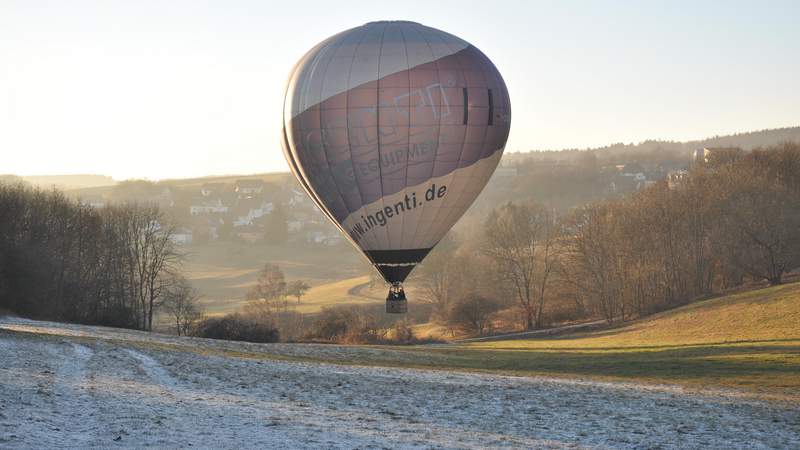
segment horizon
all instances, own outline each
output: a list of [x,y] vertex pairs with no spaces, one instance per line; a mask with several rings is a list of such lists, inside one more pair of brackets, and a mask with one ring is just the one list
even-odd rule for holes
[[[282,169],[258,172],[218,173],[211,173],[181,177],[152,178],[144,177],[117,178],[105,173],[40,173],[34,174],[0,173],[0,176],[7,175],[16,176],[21,178],[85,176],[90,177],[109,177],[115,182],[133,181],[140,180],[155,182],[178,180],[213,178],[222,178],[238,176],[243,177],[249,177],[276,174],[291,174],[288,166]],[[618,145],[631,146],[641,145],[647,142],[655,142],[687,144],[693,142],[699,142],[720,137],[744,135],[754,133],[796,128],[800,128],[800,124],[780,127],[735,132],[730,134],[709,136],[684,140],[658,139],[652,138],[634,142],[625,142],[619,141],[590,147],[582,148],[536,149],[517,151],[510,151],[506,149],[505,154],[511,153],[554,152],[581,151],[593,151]]]
[[587,149],[614,143],[653,140],[685,141],[752,130],[779,128],[796,124],[800,62],[787,56],[800,53],[800,32],[792,23],[800,4],[778,1],[766,6],[727,2],[723,5],[677,2],[666,5],[628,5],[608,0],[599,3],[537,4],[515,2],[467,7],[450,1],[434,5],[413,2],[392,8],[352,0],[335,9],[313,0],[301,13],[290,7],[243,1],[225,5],[176,3],[83,2],[45,6],[30,2],[11,2],[0,5],[0,77],[9,87],[0,91],[0,130],[0,148],[4,149],[3,172],[32,176],[59,174],[103,174],[118,179],[172,179],[243,173],[288,172],[278,137],[285,79],[294,63],[316,43],[340,31],[378,19],[404,18],[438,28],[465,39],[484,51],[503,74],[511,94],[513,124],[506,152],[523,152],[538,149]]
[[[291,174],[288,166],[282,169],[262,172],[211,173],[181,177],[154,178],[144,177],[117,178],[105,173],[80,173],[76,172],[64,173],[40,173],[34,174],[0,173],[0,176],[7,175],[16,176],[22,178],[73,177],[109,177],[116,183],[127,181],[146,181],[157,182],[211,178],[244,177],[249,177],[278,174]],[[700,142],[711,139],[765,132],[796,128],[800,128],[800,125],[741,131],[725,135],[717,135],[679,141],[670,139],[646,139],[636,142],[625,142],[619,141],[591,147],[581,148],[537,149],[518,151],[512,151],[506,150],[505,153],[516,153],[553,152],[592,151],[620,145],[631,146],[641,145],[647,142],[657,142],[687,144],[693,142]]]

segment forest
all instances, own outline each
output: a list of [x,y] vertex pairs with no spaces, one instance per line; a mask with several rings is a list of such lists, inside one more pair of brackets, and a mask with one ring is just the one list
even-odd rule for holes
[[665,180],[621,198],[594,202],[561,213],[535,202],[508,202],[492,210],[472,232],[455,235],[435,249],[416,274],[438,319],[482,334],[489,331],[494,313],[510,310],[522,329],[535,329],[558,323],[598,317],[612,324],[652,314],[749,283],[781,284],[787,273],[800,267],[800,145],[788,143],[748,152],[738,149],[719,149],[707,155],[706,160],[696,163],[686,175],[675,181]]
[[181,256],[170,237],[174,230],[156,205],[129,203],[96,209],[67,198],[59,191],[34,189],[21,184],[0,184],[0,308],[33,318],[115,326],[147,330],[152,329],[156,309],[181,291],[180,287],[186,284],[179,273]]

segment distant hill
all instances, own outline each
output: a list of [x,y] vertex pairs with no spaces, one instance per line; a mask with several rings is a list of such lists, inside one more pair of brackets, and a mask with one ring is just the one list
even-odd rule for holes
[[[204,184],[209,183],[214,183],[233,184],[238,180],[243,180],[248,179],[255,180],[259,180],[276,185],[285,185],[286,183],[297,184],[294,178],[287,172],[276,172],[272,173],[267,173],[243,175],[225,175],[178,179],[167,179],[159,181],[156,184],[160,186],[176,188],[198,188]],[[126,183],[132,182],[137,180],[127,180],[120,183],[116,183],[112,185],[66,189],[71,196],[78,197],[103,197],[107,196],[111,193],[115,186],[121,186]]]
[[232,184],[239,180],[244,180],[248,179],[257,180],[261,180],[267,183],[282,184],[289,181],[293,182],[294,178],[290,177],[288,172],[274,172],[270,173],[266,173],[246,175],[228,175],[210,176],[194,178],[176,179],[168,179],[160,181],[160,183],[176,187],[189,187],[200,186],[207,183],[225,183]]
[[[774,145],[788,141],[800,142],[800,126],[739,133],[683,142],[659,140],[648,140],[635,144],[614,143],[606,146],[583,149],[536,150],[525,152],[508,152],[503,157],[504,165],[515,164],[524,161],[534,160],[572,162],[592,152],[602,163],[625,163],[643,159],[688,159],[691,152],[696,149],[706,147],[740,147],[747,150]],[[0,175],[0,181],[25,181],[31,184],[46,188],[55,187],[69,191],[75,195],[105,195],[117,182],[107,175],[64,175],[19,177],[12,175]],[[246,175],[225,175],[180,179],[168,179],[160,181],[159,184],[175,187],[198,187],[205,183],[233,183],[239,179],[259,179],[273,184],[296,183],[287,171]]]
[[8,181],[23,181],[35,186],[47,189],[54,187],[59,189],[66,190],[107,186],[112,186],[117,183],[112,177],[103,175],[87,174],[78,174],[74,175],[56,175],[26,176],[4,175],[0,177]]
[[551,160],[568,161],[576,159],[588,153],[594,153],[598,160],[616,163],[624,163],[642,157],[650,157],[656,154],[662,155],[671,154],[675,157],[688,159],[691,152],[699,148],[710,147],[738,147],[748,150],[775,145],[787,141],[800,142],[800,126],[739,133],[723,136],[715,136],[705,139],[682,142],[658,140],[648,140],[635,144],[615,143],[607,146],[583,149],[537,150],[526,152],[505,153],[504,160],[506,164],[519,162],[527,160]]

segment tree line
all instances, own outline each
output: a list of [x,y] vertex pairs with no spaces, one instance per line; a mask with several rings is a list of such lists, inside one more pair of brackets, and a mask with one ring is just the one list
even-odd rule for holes
[[[788,272],[800,267],[800,146],[790,143],[747,152],[737,149],[717,150],[683,177],[663,182],[616,200],[593,202],[563,213],[535,202],[509,202],[496,207],[469,231],[444,238],[408,282],[416,298],[430,305],[420,309],[453,329],[481,335],[492,331],[495,324],[515,322],[522,329],[537,329],[556,323],[599,318],[614,323],[648,315],[751,282],[780,284]],[[311,318],[295,310],[309,286],[302,281],[287,282],[277,266],[266,264],[248,297],[250,302],[240,315],[203,321],[197,306],[197,294],[180,274],[181,256],[170,238],[174,227],[156,206],[126,202],[98,210],[71,200],[59,192],[34,189],[18,184],[0,184],[0,307],[29,317],[150,330],[157,310],[168,313],[179,333],[262,341],[309,340],[352,342],[383,342],[392,323],[377,309],[331,308]],[[393,334],[411,342],[406,321]]]
[[679,179],[660,183],[620,199],[591,203],[562,214],[536,203],[507,203],[495,208],[475,231],[442,241],[414,276],[439,321],[479,334],[489,331],[501,310],[522,329],[542,328],[550,323],[601,317],[611,324],[683,305],[696,299],[751,282],[781,284],[787,272],[800,267],[800,146],[789,143],[748,152],[737,149],[718,150]]
[[129,203],[96,209],[67,198],[57,190],[46,191],[17,184],[0,184],[0,307],[32,318],[114,326],[146,330],[152,329],[156,309],[192,293],[179,272],[181,257],[171,238],[174,228],[155,205]]

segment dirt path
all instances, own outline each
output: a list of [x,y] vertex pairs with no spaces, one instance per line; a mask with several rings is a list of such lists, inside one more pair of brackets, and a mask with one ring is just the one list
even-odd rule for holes
[[370,288],[370,282],[365,282],[367,283],[362,283],[354,286],[348,289],[347,293],[349,296],[360,297],[367,299],[374,300],[381,300],[381,298],[376,296],[363,293],[364,290]]
[[[116,330],[0,319],[0,448],[106,447],[295,448],[488,448],[800,448],[800,411],[796,406],[741,399],[734,396],[690,394],[677,387],[498,376],[251,359],[203,355],[156,345],[168,337]],[[197,347],[217,348],[217,342],[197,339],[186,341]],[[298,352],[312,353],[321,347],[299,346]],[[50,335],[26,333],[35,330],[50,330]]]

